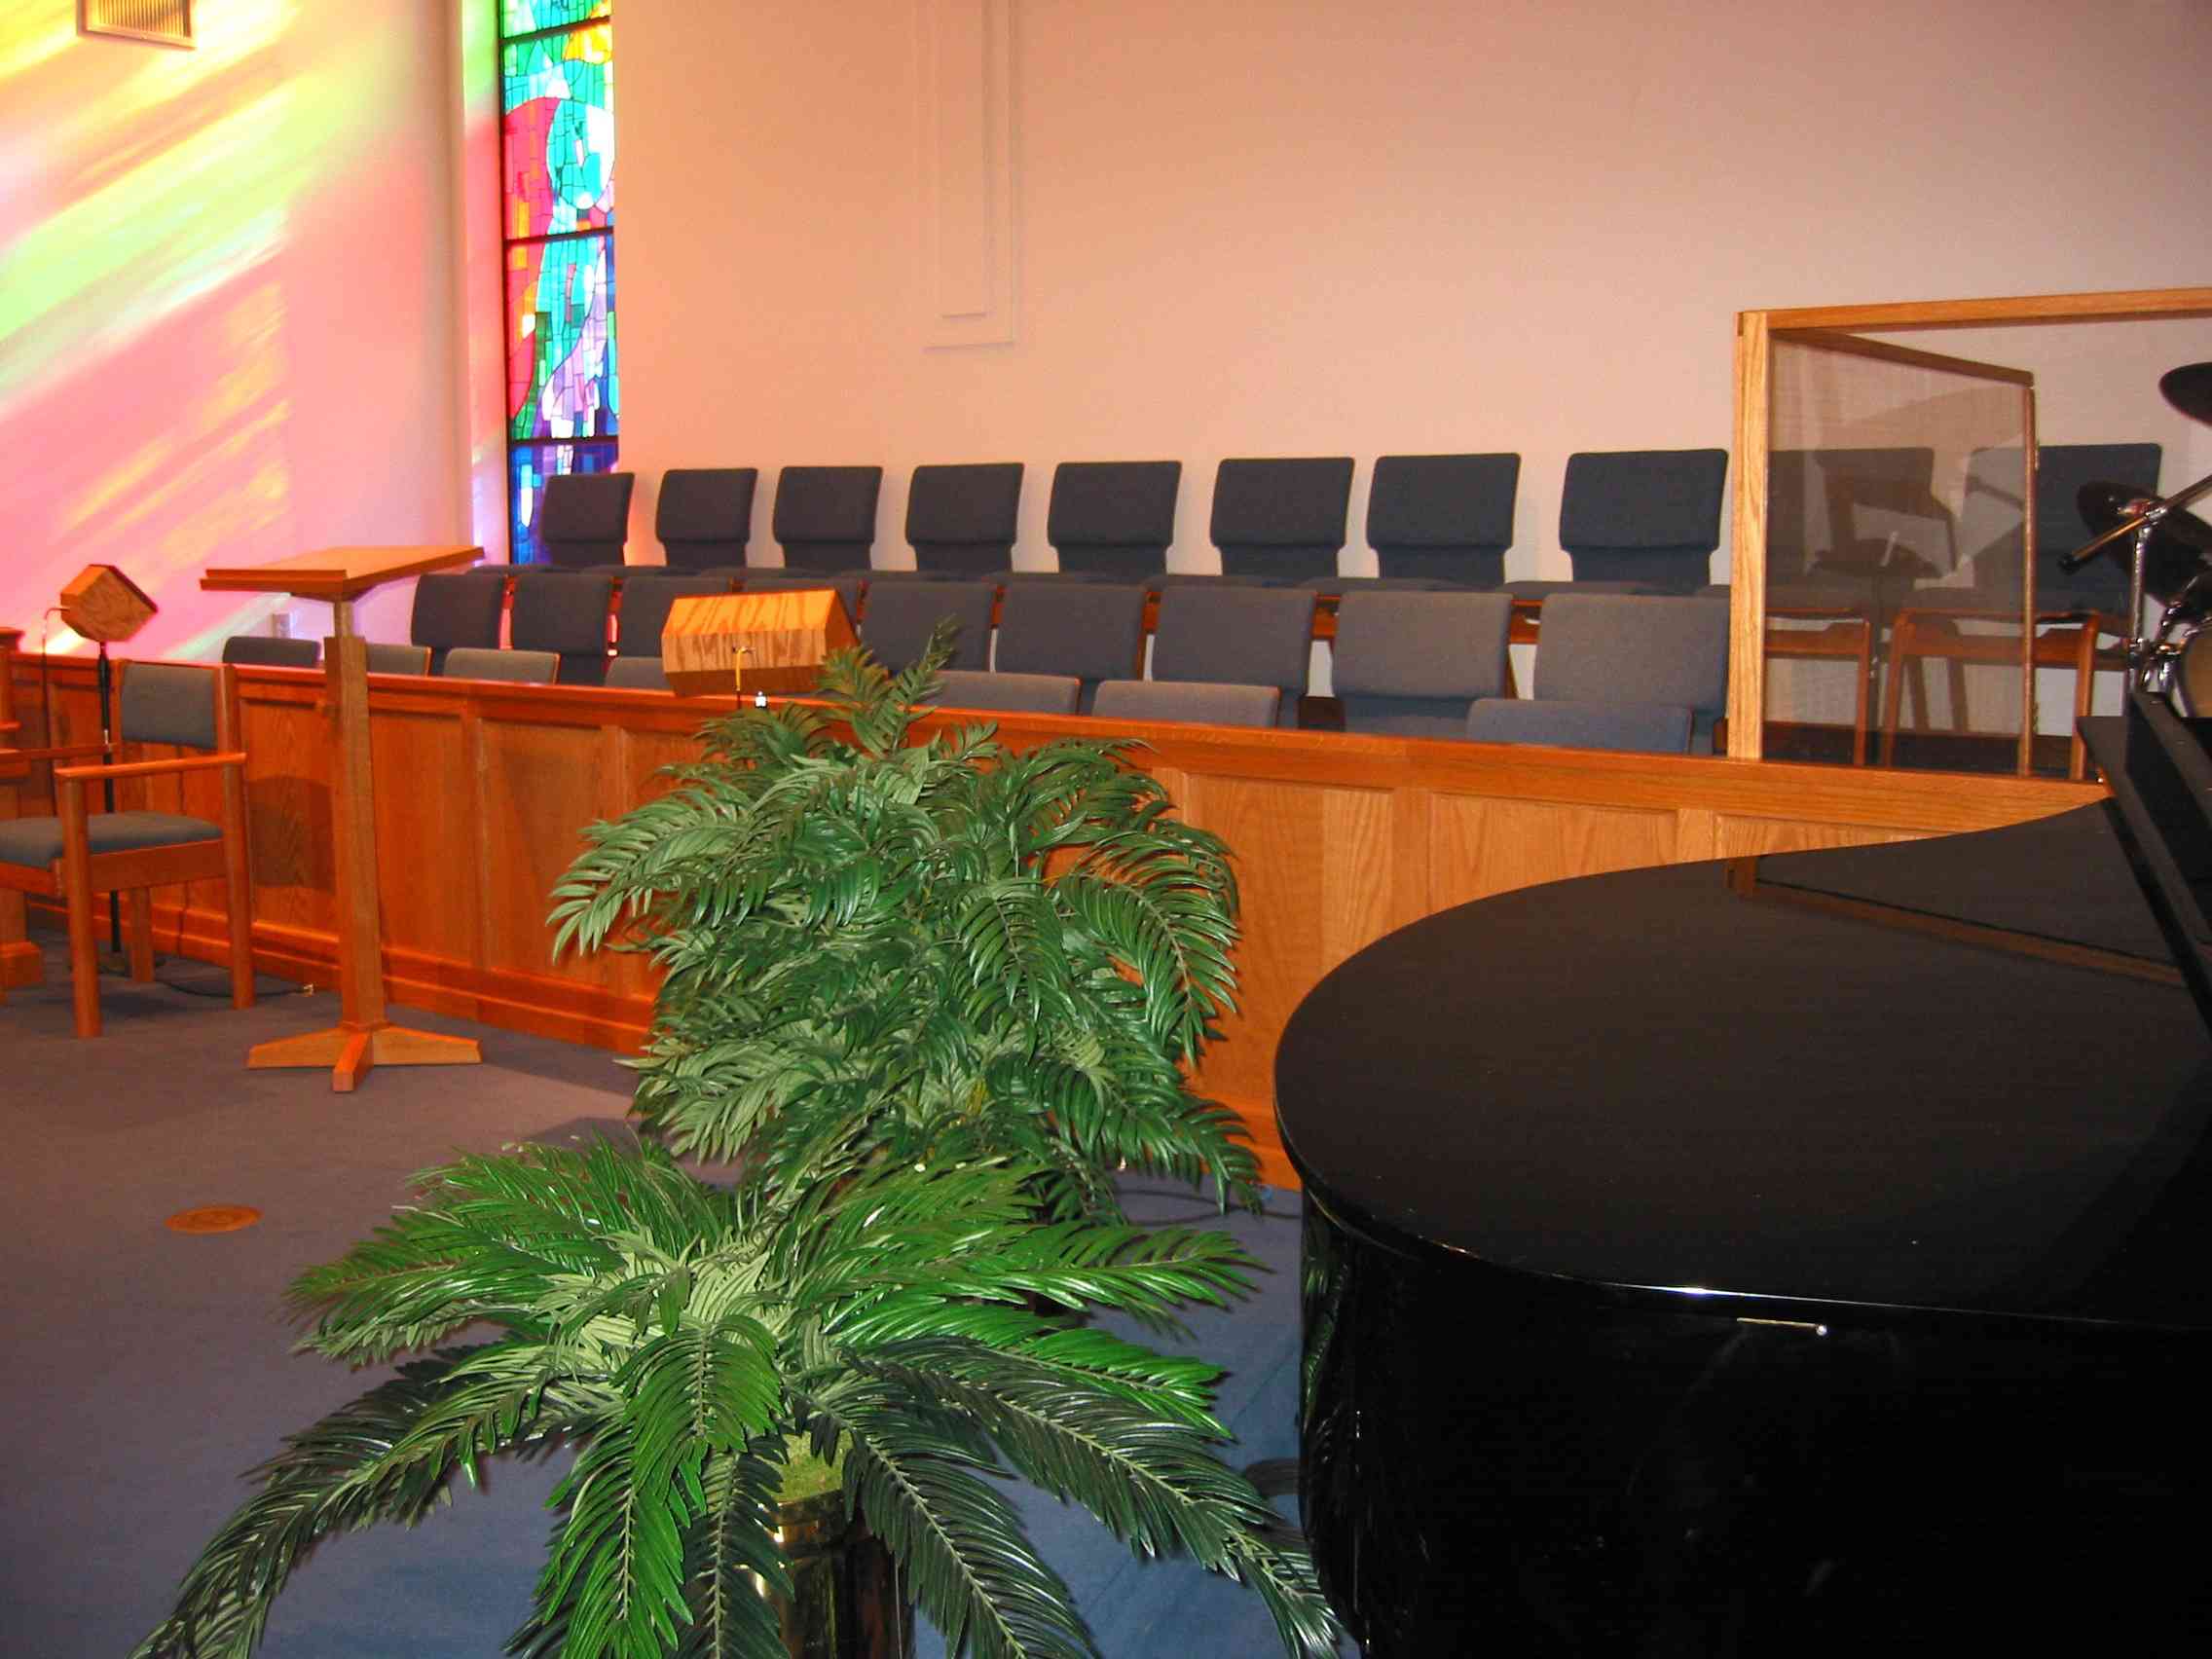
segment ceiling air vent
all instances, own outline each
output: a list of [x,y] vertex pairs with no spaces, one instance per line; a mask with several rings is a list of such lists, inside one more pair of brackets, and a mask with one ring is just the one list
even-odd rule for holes
[[162,44],[188,47],[193,44],[192,0],[80,0],[80,33],[109,35]]

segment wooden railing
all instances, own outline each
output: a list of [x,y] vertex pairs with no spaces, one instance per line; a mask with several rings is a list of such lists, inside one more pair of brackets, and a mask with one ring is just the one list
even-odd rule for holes
[[[2100,786],[1696,757],[1628,756],[1315,732],[1153,725],[1136,731],[1186,817],[1222,834],[1235,852],[1243,901],[1240,1003],[1198,1081],[1245,1119],[1272,1178],[1288,1179],[1272,1116],[1273,1051],[1288,1014],[1322,975],[1382,933],[1451,905],[1536,883],[1623,868],[1777,851],[1882,842],[1998,827],[2103,798]],[[393,677],[370,679],[386,970],[394,1001],[613,1050],[634,1048],[649,1023],[652,982],[634,956],[549,959],[548,891],[579,848],[581,826],[621,813],[661,788],[657,768],[696,756],[695,730],[731,699]],[[268,973],[328,985],[336,951],[329,828],[331,742],[318,673],[240,669],[248,780],[257,964]],[[156,893],[156,936],[161,948],[219,961],[226,935],[219,888]],[[97,734],[91,664],[53,659],[49,676],[56,743]],[[16,658],[16,705],[33,743],[48,719],[38,658]],[[1023,746],[1100,725],[1073,718],[996,716],[1004,739]],[[166,781],[123,804],[211,813],[202,780]],[[42,811],[42,778],[24,784],[24,811]]]

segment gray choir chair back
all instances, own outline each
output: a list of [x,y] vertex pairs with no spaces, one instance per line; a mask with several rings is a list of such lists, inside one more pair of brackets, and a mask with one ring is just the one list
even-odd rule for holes
[[[838,594],[849,618],[857,619],[863,614],[868,583],[863,571],[817,572],[753,566],[746,569],[740,585],[747,592],[830,588]],[[911,571],[899,573],[911,576]]]
[[1130,678],[1141,673],[1147,590],[1143,586],[1075,581],[1074,583],[1010,583],[1001,609],[994,664],[1003,673],[1072,676],[1080,682],[1085,712],[1100,681]]
[[1711,752],[1713,729],[1725,709],[1730,608],[1717,598],[1563,593],[1546,601],[1531,699],[1493,698],[1473,705],[1465,735],[1478,741],[1538,743],[1619,750]]
[[1710,557],[1717,546],[1728,457],[1723,449],[1578,453],[1569,457],[1564,481],[1559,540],[1569,558],[1573,580],[1516,580],[1506,588],[1518,597],[1545,599],[1561,591],[1695,594],[1710,581]]
[[628,472],[560,474],[547,478],[535,527],[545,565],[565,571],[623,566],[625,559],[628,520],[636,475]]
[[280,638],[257,635],[242,635],[226,638],[220,661],[235,666],[256,666],[311,669],[319,665],[320,643],[308,639]]
[[1084,687],[1081,681],[1071,676],[1038,674],[945,670],[938,705],[946,709],[1031,713],[1071,716],[1077,714]]
[[1275,719],[1285,727],[1298,724],[1298,699],[1305,693],[1310,660],[1315,596],[1310,590],[1220,582],[1166,586],[1162,591],[1155,628],[1151,671],[1155,680],[1273,686],[1281,693]]
[[[2060,571],[2059,560],[2091,538],[2094,533],[2081,513],[2078,498],[2083,485],[2106,480],[2156,495],[2162,457],[2161,445],[2145,442],[2039,445],[2034,512],[2037,535],[2037,609],[2042,614],[2082,608],[2123,618],[2127,608],[2131,540],[2071,573]],[[1961,542],[1972,566],[1974,598],[1989,604],[2016,603],[2021,590],[2020,449],[1983,449],[1971,457],[1961,516]]]
[[604,682],[613,586],[612,573],[564,570],[537,574],[516,586],[509,618],[509,640],[516,651],[550,651],[559,657],[558,680],[564,683],[596,684]]
[[815,571],[867,571],[870,563],[882,476],[881,466],[786,466],[780,471],[771,533],[784,551],[786,570]]
[[369,641],[366,645],[366,672],[378,674],[426,676],[431,672],[431,652],[428,647],[421,645]]
[[609,662],[605,682],[607,687],[615,688],[669,691],[671,687],[661,659],[657,656],[634,655],[618,655]]
[[1010,570],[1015,537],[1023,466],[1020,462],[917,465],[910,477],[905,525],[906,536],[916,554],[916,572],[935,578],[1002,575]]
[[1384,457],[1377,459],[1371,475],[1365,537],[1378,556],[1378,577],[1314,578],[1309,584],[1347,592],[1365,588],[1497,587],[1504,581],[1504,558],[1513,541],[1520,455],[1511,453]]
[[444,677],[536,684],[555,684],[560,665],[559,654],[550,650],[456,648],[447,654],[438,672]]
[[671,468],[662,475],[655,509],[655,534],[663,547],[667,568],[675,571],[730,570],[744,565],[749,542],[757,476],[756,467]]
[[204,666],[131,662],[124,676],[116,706],[118,741],[128,744],[150,743],[211,751],[217,747],[220,726],[219,702],[224,681],[214,670]]
[[959,626],[955,653],[947,668],[980,672],[989,664],[992,614],[997,589],[989,582],[921,581],[878,579],[870,584],[866,608],[858,630],[861,643],[886,669],[898,674],[919,657],[938,622],[950,615]]
[[1511,617],[1511,599],[1502,593],[1352,591],[1339,602],[1332,678],[1346,730],[1456,739],[1463,737],[1469,710],[1478,699],[1503,697],[1507,684],[1507,634]]
[[730,580],[718,575],[633,572],[623,583],[617,619],[616,664],[626,660],[658,659],[662,649],[662,635],[672,607],[680,598],[719,596],[730,592]]
[[1205,682],[1147,681],[1110,681],[1099,685],[1091,714],[1097,719],[1132,721],[1168,721],[1261,727],[1274,726],[1282,694],[1276,686]]
[[417,579],[410,627],[410,642],[430,648],[433,672],[441,672],[447,653],[456,648],[493,649],[498,647],[508,568],[502,567],[424,574]]
[[[1865,607],[1874,601],[1876,581],[1899,588],[1882,596],[1892,606],[1911,578],[1878,574],[1889,552],[1885,529],[1923,520],[1931,510],[1942,511],[1933,493],[1934,450],[1923,446],[1776,450],[1769,457],[1766,574],[1768,608]],[[2019,478],[2015,467],[2012,493],[2016,506]]]
[[1349,457],[1223,460],[1217,469],[1210,520],[1210,536],[1220,552],[1222,575],[1239,580],[1296,584],[1314,577],[1334,578],[1344,542],[1353,463]]
[[1055,469],[1048,512],[1048,539],[1056,551],[1060,572],[1083,579],[1149,580],[1164,572],[1166,552],[1173,539],[1181,461],[1061,462]]

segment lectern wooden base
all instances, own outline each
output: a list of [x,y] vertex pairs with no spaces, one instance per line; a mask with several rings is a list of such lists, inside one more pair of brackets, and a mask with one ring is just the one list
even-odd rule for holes
[[328,1030],[257,1045],[249,1051],[248,1068],[330,1068],[333,1092],[350,1092],[375,1065],[480,1064],[479,1043],[397,1026],[387,1019],[381,942],[365,645],[353,628],[351,601],[381,583],[469,564],[481,556],[478,547],[340,548],[254,567],[211,569],[201,577],[203,590],[290,593],[331,603],[335,635],[325,642],[325,667],[338,758],[332,789],[334,865],[338,897],[338,970],[342,1019]]
[[373,1026],[340,1024],[317,1032],[257,1044],[249,1051],[248,1069],[330,1067],[333,1092],[352,1092],[361,1076],[376,1066],[480,1064],[482,1051],[478,1041],[423,1031],[387,1022]]

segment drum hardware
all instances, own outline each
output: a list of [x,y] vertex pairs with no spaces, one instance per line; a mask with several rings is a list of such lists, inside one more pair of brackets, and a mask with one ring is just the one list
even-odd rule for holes
[[[2133,538],[2129,561],[2129,635],[2125,646],[2130,682],[2148,690],[2161,690],[2170,681],[2180,645],[2173,633],[2185,622],[2201,623],[2212,605],[2212,595],[2199,587],[2212,569],[2212,525],[2183,509],[2190,502],[2212,492],[2212,474],[2168,498],[2146,495],[2131,486],[2100,481],[2083,485],[2076,498],[2083,519],[2097,533],[2090,541],[2058,561],[2059,569],[2070,573],[2128,536]],[[2166,602],[2157,631],[2145,636],[2140,622],[2145,595]]]

